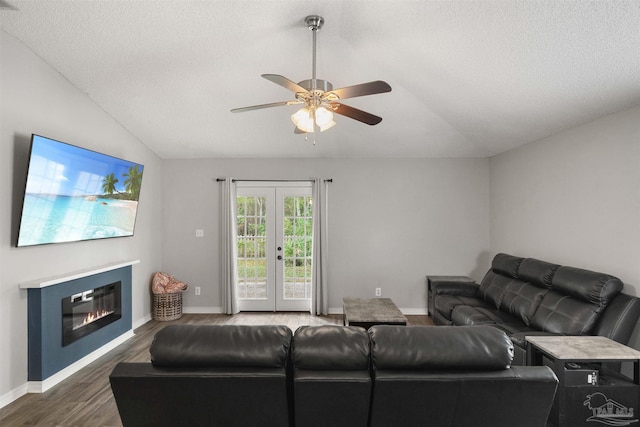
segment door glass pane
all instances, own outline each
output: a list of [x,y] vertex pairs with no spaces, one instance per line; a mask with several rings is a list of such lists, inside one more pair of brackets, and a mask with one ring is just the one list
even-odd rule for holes
[[237,211],[238,279],[238,299],[267,299],[266,252],[266,206],[264,197],[246,197],[238,196],[237,201]]
[[309,299],[311,291],[312,230],[311,197],[307,196],[286,196],[284,200],[284,234],[283,238],[284,246],[284,269],[283,298],[287,300],[298,299]]

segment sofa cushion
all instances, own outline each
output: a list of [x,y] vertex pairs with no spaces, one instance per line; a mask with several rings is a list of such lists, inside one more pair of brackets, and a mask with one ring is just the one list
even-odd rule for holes
[[579,300],[570,296],[561,294],[550,290],[544,297],[536,312],[531,320],[530,325],[537,329],[547,332],[570,335],[584,335],[589,334],[594,327],[598,319],[599,307],[598,305]]
[[553,277],[556,271],[560,267],[559,265],[531,258],[527,258],[523,260],[518,269],[518,278],[523,281],[532,283],[537,286],[550,289]]
[[500,310],[513,316],[523,322],[524,324],[529,325],[531,319],[547,291],[546,289],[535,286],[528,282],[524,282],[520,280],[513,280],[506,288],[499,305]]
[[377,325],[370,328],[372,362],[374,369],[385,370],[457,370],[471,369],[500,370],[510,368],[513,356],[513,346],[506,333],[490,326],[407,326]]
[[470,325],[499,324],[522,324],[519,318],[515,317],[508,313],[492,307],[481,307],[459,306],[453,310],[452,316],[453,324],[461,326],[465,325],[472,326]]
[[292,333],[288,327],[282,326],[260,325],[169,325],[156,334],[150,348],[152,365],[159,367],[249,367],[280,368],[286,366],[289,355]]
[[490,306],[485,301],[476,297],[469,297],[453,295],[439,295],[435,300],[434,308],[436,312],[441,314],[450,320],[453,311],[456,307],[461,305],[470,306]]
[[500,307],[500,303],[506,289],[513,281],[518,279],[495,273],[492,269],[486,274],[481,283],[477,294],[488,303],[492,305],[496,308]]
[[455,326],[468,326],[477,325],[494,324],[495,320],[486,313],[486,310],[480,310],[476,307],[462,305],[455,308],[451,314],[451,318]]
[[357,327],[330,325],[321,326],[302,326],[297,329],[294,336],[292,346],[292,358],[294,366],[298,369],[323,370],[369,370],[369,337],[365,329]]

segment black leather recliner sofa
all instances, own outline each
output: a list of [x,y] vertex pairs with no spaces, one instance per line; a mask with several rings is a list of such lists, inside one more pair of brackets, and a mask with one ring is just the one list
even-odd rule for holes
[[620,292],[624,284],[617,278],[607,274],[571,267],[563,266],[531,258],[525,258],[499,253],[494,257],[491,267],[480,284],[467,282],[435,281],[430,284],[434,302],[434,322],[438,325],[491,325],[506,332],[515,345],[514,365],[526,365],[526,349],[525,336],[530,335],[598,335],[604,336],[627,345],[640,316],[640,299]]
[[371,408],[370,427],[385,426],[421,427],[428,425],[444,427],[544,427],[552,405],[558,381],[554,373],[545,366],[524,366],[512,367],[513,345],[505,333],[489,326],[467,327],[404,327],[379,325],[370,328],[374,385]]
[[293,338],[290,330],[283,326],[210,326],[170,325],[158,333],[150,348],[152,363],[119,363],[110,376],[112,389],[124,426],[284,426],[413,426],[436,425],[440,427],[544,427],[557,385],[557,379],[549,367],[510,367],[514,347],[504,332],[492,327],[373,326],[368,332],[361,328],[331,325],[299,328]]
[[289,426],[290,410],[288,394],[291,330],[285,326],[246,326],[170,325],[156,334],[150,348],[152,363],[118,363],[109,378],[123,425],[135,427],[144,426],[154,427],[167,426]]

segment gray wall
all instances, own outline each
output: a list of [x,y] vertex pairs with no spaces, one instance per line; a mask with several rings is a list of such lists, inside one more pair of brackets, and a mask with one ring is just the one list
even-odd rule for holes
[[[12,37],[0,30],[0,201],[0,330],[0,383],[0,406],[18,396],[26,390],[27,374],[27,292],[18,288],[19,283],[105,265],[120,260],[140,259],[140,263],[133,266],[133,325],[150,318],[149,283],[152,272],[160,269],[161,253],[161,219],[160,199],[161,163],[160,159],[54,70]],[[23,248],[14,248],[28,158],[30,139],[32,132],[140,163],[145,165],[138,218],[134,237]]]
[[[425,275],[430,274],[469,274],[480,280],[488,265],[489,223],[489,159],[483,159],[243,159],[215,160],[168,160],[163,162],[163,268],[191,285],[184,299],[185,311],[215,312],[221,309],[220,288],[219,203],[222,185],[216,182],[217,177],[232,176],[239,179],[307,179],[315,176],[334,179],[329,188],[329,306],[334,312],[341,310],[343,296],[374,296],[374,288],[382,287],[383,296],[392,298],[406,313],[426,313]],[[205,230],[204,238],[195,238],[195,229]],[[202,296],[194,296],[194,286],[202,287]]]
[[[539,258],[557,263],[606,272],[618,277],[625,282],[624,292],[634,295],[639,295],[640,283],[640,107],[621,112],[491,158],[491,251]],[[640,348],[638,339],[633,338],[635,348]]]

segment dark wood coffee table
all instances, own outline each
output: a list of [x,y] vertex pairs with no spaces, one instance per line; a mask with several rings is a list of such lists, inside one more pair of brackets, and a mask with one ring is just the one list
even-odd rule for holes
[[407,325],[407,319],[390,298],[376,298],[372,299],[360,298],[343,298],[343,323],[347,326],[359,326],[367,329],[374,325],[386,324],[387,325]]

